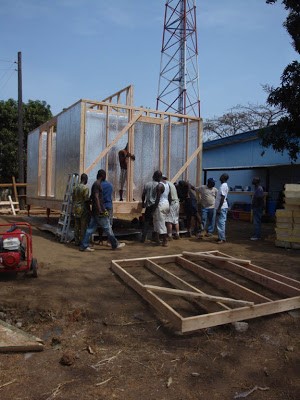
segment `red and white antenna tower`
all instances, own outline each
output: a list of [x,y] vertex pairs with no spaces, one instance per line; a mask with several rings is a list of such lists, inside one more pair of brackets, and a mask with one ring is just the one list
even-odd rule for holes
[[162,43],[160,73],[158,86],[157,109],[163,109],[167,111],[188,115],[200,117],[199,77],[198,68],[198,52],[197,39],[196,16],[196,0],[167,0],[165,6],[164,27]]

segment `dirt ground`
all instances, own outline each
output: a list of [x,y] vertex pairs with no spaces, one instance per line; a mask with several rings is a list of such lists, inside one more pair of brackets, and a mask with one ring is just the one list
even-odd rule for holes
[[[263,223],[264,241],[250,242],[251,226],[248,222],[229,220],[227,227],[227,243],[218,246],[214,239],[200,240],[193,237],[171,242],[168,248],[154,246],[150,241],[144,244],[134,240],[125,240],[127,246],[121,250],[113,251],[106,246],[95,246],[96,251],[92,253],[81,252],[72,244],[60,244],[52,233],[38,229],[39,224],[46,223],[46,216],[0,216],[0,223],[25,220],[33,225],[33,242],[34,254],[39,264],[39,276],[36,280],[28,275],[0,276],[1,297],[0,298],[0,318],[44,340],[44,351],[34,353],[0,353],[0,398],[4,400],[48,400],[57,399],[94,400],[98,399],[145,400],[195,400],[223,400],[241,398],[260,400],[300,400],[300,325],[299,310],[248,320],[249,326],[245,332],[238,332],[232,324],[205,329],[189,335],[179,335],[137,294],[120,280],[110,269],[111,260],[181,253],[183,251],[220,250],[232,256],[251,260],[255,264],[300,280],[300,251],[274,247],[274,223]],[[69,359],[71,365],[64,365],[60,362],[63,356]],[[55,224],[57,220],[51,219],[50,223]]]

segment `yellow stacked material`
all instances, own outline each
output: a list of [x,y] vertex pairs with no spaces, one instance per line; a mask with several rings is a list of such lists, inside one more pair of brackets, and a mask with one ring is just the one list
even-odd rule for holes
[[276,210],[276,229],[275,227],[276,235],[276,246],[290,248],[300,248],[300,184],[285,184],[285,210]]

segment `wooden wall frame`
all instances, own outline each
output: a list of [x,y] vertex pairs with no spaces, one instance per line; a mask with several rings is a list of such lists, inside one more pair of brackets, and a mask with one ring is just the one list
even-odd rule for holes
[[[52,166],[56,158],[52,157],[53,135],[56,126],[56,138],[59,138],[59,119],[62,114],[80,104],[80,137],[78,153],[79,176],[83,173],[91,174],[102,159],[108,171],[108,154],[121,138],[128,134],[128,141],[129,151],[134,153],[135,135],[135,126],[139,123],[153,124],[157,125],[160,133],[158,155],[158,165],[154,168],[166,169],[166,173],[171,182],[189,177],[189,168],[197,168],[194,185],[200,186],[201,182],[202,126],[202,120],[198,117],[172,113],[140,107],[134,107],[133,102],[134,87],[130,85],[101,101],[95,101],[87,99],[82,99],[70,106],[38,128],[40,133],[38,148],[38,174],[37,181],[32,184],[37,186],[36,195],[27,196],[27,205],[34,205],[51,209],[61,210],[61,190],[61,186],[52,196]],[[103,114],[106,118],[105,127],[103,131],[105,147],[101,147],[93,160],[87,166],[85,157],[86,139],[86,117],[87,113]],[[134,200],[134,178],[135,170],[129,161],[126,185],[126,201],[114,201],[114,213],[142,213],[142,202]],[[175,170],[172,168],[171,151],[171,146],[176,146],[176,134],[178,126],[184,126],[184,136],[185,156]],[[111,116],[126,118],[127,124],[117,132],[115,137],[110,139],[109,122]],[[191,128],[198,130],[192,134],[198,136],[193,145],[188,141],[191,134]],[[44,147],[43,134],[47,134],[47,143]],[[71,174],[75,171],[63,171]],[[46,151],[46,167],[44,157]],[[174,136],[172,129],[174,127]]]
[[[248,319],[269,315],[300,308],[300,281],[287,277],[252,264],[250,260],[242,260],[217,251],[206,251],[193,253],[185,252],[173,255],[144,258],[117,260],[111,260],[111,269],[115,273],[172,324],[175,329],[182,333],[191,333],[201,329]],[[217,296],[206,293],[177,276],[165,267],[167,263],[174,263],[182,268],[191,272],[218,289],[224,289],[230,293],[230,297]],[[252,283],[256,283],[258,286],[274,293],[279,299],[274,300],[210,270],[210,269],[200,264],[204,260],[208,263],[219,268],[228,270],[245,278]],[[201,308],[201,314],[186,317],[182,315],[159,296],[162,293],[172,296],[179,296]],[[141,282],[130,273],[130,267],[137,267],[144,268],[167,283],[169,287],[149,285]]]

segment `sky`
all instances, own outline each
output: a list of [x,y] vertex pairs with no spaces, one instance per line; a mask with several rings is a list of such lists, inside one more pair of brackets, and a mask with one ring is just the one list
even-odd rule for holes
[[[80,99],[86,99],[100,101],[130,84],[134,85],[134,105],[155,108],[158,88],[165,4],[164,0],[0,0],[0,100],[18,99],[16,63],[18,51],[22,53],[23,102],[30,100],[47,101],[54,116]],[[265,0],[196,0],[197,12],[199,78],[200,88],[201,115],[204,119],[219,116],[238,104],[265,104],[267,95],[261,86],[267,84],[276,87],[280,84],[280,77],[286,65],[299,57],[291,45],[291,39],[282,24],[287,16],[280,0],[274,5],[267,5]]]

